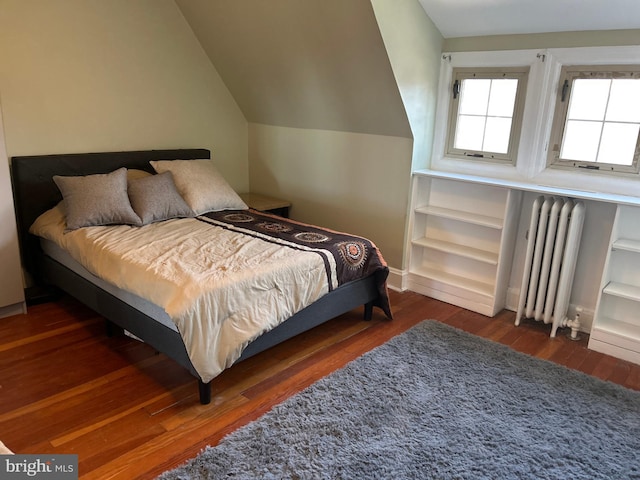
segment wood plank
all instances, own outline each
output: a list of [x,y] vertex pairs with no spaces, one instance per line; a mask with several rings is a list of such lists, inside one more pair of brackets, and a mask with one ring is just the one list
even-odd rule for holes
[[588,336],[583,334],[578,342],[570,341],[561,329],[557,338],[549,338],[550,326],[530,321],[514,326],[515,312],[504,311],[491,318],[411,292],[390,291],[394,319],[390,321],[377,311],[371,321],[362,321],[362,309],[357,309],[228,369],[213,381],[211,405],[199,405],[196,380],[185,370],[147,346],[125,336],[107,337],[103,327],[103,319],[68,297],[30,308],[27,314],[7,318],[0,322],[0,430],[3,442],[17,453],[78,453],[81,479],[150,479],[194,456],[207,445],[215,445],[224,435],[257,418],[277,404],[352,360],[425,319],[433,319],[504,344],[516,350],[561,364],[640,391],[640,366],[587,350]]

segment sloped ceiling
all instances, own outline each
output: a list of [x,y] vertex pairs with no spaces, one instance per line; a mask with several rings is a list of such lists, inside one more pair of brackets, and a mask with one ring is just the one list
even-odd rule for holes
[[178,6],[249,122],[298,128],[331,130],[411,138],[411,131],[370,0],[175,0]]
[[579,31],[640,29],[640,1],[634,0],[419,0],[425,11],[437,26],[445,38],[492,35]]

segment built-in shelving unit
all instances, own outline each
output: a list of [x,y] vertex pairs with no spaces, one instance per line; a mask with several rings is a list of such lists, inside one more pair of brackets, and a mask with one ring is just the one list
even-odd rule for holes
[[409,289],[492,317],[504,307],[507,286],[514,246],[514,240],[521,197],[521,192],[499,186],[468,182],[416,172],[413,176],[409,255],[409,269],[407,284]]
[[640,216],[640,207],[625,205],[618,205],[610,242],[610,247],[603,271],[600,291],[588,348],[640,364],[640,278],[637,274],[640,270],[640,226],[637,221]]
[[616,204],[616,212],[590,334],[589,348],[640,364],[640,221],[640,197],[557,187],[528,182],[433,170],[418,170],[413,173],[408,246],[408,272],[403,285],[409,289],[492,317],[504,307],[512,260],[522,193],[531,192]]

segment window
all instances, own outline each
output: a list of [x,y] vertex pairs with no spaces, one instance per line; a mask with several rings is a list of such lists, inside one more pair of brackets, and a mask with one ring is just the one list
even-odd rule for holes
[[621,172],[638,172],[638,160],[640,153],[640,66],[566,66],[562,67],[549,151],[549,164],[557,166]]
[[[549,186],[602,194],[628,195],[640,198],[640,148],[638,144],[640,103],[637,84],[640,79],[640,45],[603,47],[583,47],[443,53],[440,64],[438,98],[431,155],[426,157],[427,168],[455,175],[481,177]],[[469,112],[460,109],[463,80],[489,78],[495,80],[516,76],[520,72],[509,138],[509,150],[507,155],[476,140],[476,144],[456,142],[458,117]],[[578,105],[593,107],[597,104],[594,93],[579,95],[574,85],[574,79],[585,79],[587,88],[594,77],[605,79],[612,89],[601,101],[600,118],[595,120],[580,112]],[[577,157],[574,150],[585,147],[590,142],[597,145],[590,149],[592,157]],[[569,104],[576,106],[569,115],[568,139],[561,154]],[[586,123],[597,124],[598,136],[585,133]],[[485,112],[479,115],[483,121],[492,116],[487,98]],[[571,136],[571,128],[583,127],[582,133]],[[561,99],[565,79],[568,80],[563,103]],[[484,143],[484,126],[478,130]],[[458,80],[456,100],[453,94]]]
[[453,70],[451,92],[452,98],[451,103],[447,144],[447,154],[481,159],[500,160],[514,162],[518,144],[528,71],[528,66],[515,68],[485,69],[458,68]]

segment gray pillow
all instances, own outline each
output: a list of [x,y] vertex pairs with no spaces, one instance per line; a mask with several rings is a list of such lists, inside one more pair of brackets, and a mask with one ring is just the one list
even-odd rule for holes
[[82,176],[54,176],[53,179],[63,196],[67,230],[74,230],[82,227],[102,225],[119,224],[141,225],[141,220],[132,208],[127,193],[127,168],[121,168],[111,173]]
[[161,174],[148,176],[129,181],[128,192],[132,207],[141,220],[143,225],[172,218],[183,217],[190,217],[194,215],[191,209],[177,191],[171,172],[166,172]]
[[211,211],[228,210],[244,210],[249,208],[217,170],[211,160],[166,160],[150,162],[156,172],[161,173],[171,171],[178,191],[197,216]]

